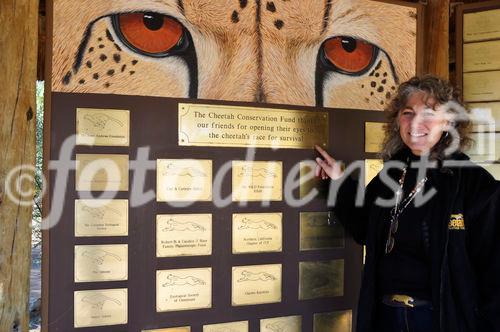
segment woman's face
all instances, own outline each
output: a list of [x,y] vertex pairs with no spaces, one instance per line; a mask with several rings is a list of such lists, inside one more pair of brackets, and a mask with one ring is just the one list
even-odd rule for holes
[[430,151],[435,144],[439,141],[448,123],[444,109],[439,105],[433,97],[428,96],[428,94],[422,91],[418,91],[411,94],[407,101],[406,105],[399,113],[399,125],[400,135],[404,143],[411,149],[412,153],[419,156]]

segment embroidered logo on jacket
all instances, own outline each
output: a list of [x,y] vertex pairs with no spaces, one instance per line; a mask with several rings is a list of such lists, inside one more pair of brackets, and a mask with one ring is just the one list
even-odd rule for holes
[[452,230],[465,230],[465,226],[463,214],[459,213],[460,214],[451,214],[450,216],[450,220],[448,226],[449,229]]

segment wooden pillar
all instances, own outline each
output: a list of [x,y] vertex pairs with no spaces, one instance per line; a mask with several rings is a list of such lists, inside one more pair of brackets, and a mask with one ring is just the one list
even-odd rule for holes
[[423,72],[434,74],[446,79],[449,79],[449,20],[450,0],[427,0],[425,8],[425,16],[424,39],[424,48],[423,52],[424,58]]
[[[1,81],[0,98],[0,332],[28,331],[29,321],[28,307],[29,303],[29,281],[31,262],[31,222],[32,208],[29,203],[23,204],[9,198],[8,190],[15,190],[16,181],[24,192],[33,192],[34,184],[32,180],[21,180],[26,171],[18,170],[10,179],[15,181],[6,182],[7,177],[17,165],[34,165],[35,155],[35,116],[36,112],[35,99],[37,60],[38,0],[1,0],[0,5],[0,77]],[[24,195],[24,202],[32,202],[32,194]]]

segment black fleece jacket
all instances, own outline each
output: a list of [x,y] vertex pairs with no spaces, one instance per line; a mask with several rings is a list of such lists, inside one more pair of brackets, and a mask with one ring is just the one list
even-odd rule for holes
[[[499,183],[487,171],[471,162],[466,155],[459,153],[444,161],[439,161],[437,168],[427,170],[428,184],[438,191],[428,204],[430,238],[432,299],[434,311],[433,332],[471,332],[500,331],[500,194]],[[374,203],[378,197],[389,198],[395,194],[388,186],[381,181],[381,174],[384,172],[397,182],[402,170],[385,167],[380,174],[371,181],[366,189],[364,205],[354,206],[357,183],[349,177],[340,185],[337,201],[333,209],[335,219],[341,222],[345,228],[359,244],[366,245],[366,257],[357,312],[357,332],[382,332],[373,330],[375,310],[378,299],[376,276],[379,258],[383,255],[389,224],[385,216],[389,210]],[[395,156],[395,160],[405,161],[409,152],[405,149]],[[461,161],[461,166],[452,165],[453,161]]]

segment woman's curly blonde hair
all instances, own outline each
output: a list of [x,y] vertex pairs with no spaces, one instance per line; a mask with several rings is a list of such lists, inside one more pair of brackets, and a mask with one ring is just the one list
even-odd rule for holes
[[418,92],[424,92],[428,98],[433,97],[439,105],[446,106],[446,112],[452,116],[453,122],[451,125],[454,127],[453,134],[444,134],[430,152],[430,158],[443,159],[446,157],[446,150],[454,143],[456,148],[454,152],[466,150],[471,145],[472,141],[470,137],[471,123],[468,112],[460,101],[460,92],[447,81],[432,75],[426,75],[421,77],[416,76],[401,84],[398,88],[397,93],[391,101],[386,109],[388,122],[384,127],[385,131],[384,147],[381,153],[382,159],[387,160],[391,159],[394,155],[406,146],[401,138],[399,130],[399,119],[400,111],[405,108],[408,100],[413,93]]

